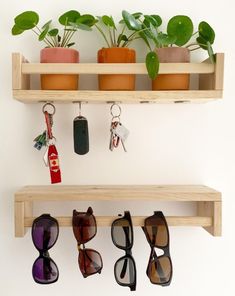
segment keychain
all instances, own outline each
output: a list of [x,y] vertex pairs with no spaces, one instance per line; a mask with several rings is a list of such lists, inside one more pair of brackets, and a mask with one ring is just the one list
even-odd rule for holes
[[[114,103],[111,107],[110,109],[111,117],[112,115],[110,130],[111,135],[110,136],[110,142],[109,147],[110,151],[113,151],[113,149],[118,147],[120,142],[121,142],[123,148],[126,153],[127,151],[124,143],[129,135],[129,130],[120,122],[121,108],[118,104]],[[118,108],[118,112],[115,116],[114,112],[114,108]]]
[[89,152],[89,139],[88,122],[86,118],[82,116],[81,115],[81,102],[79,102],[79,116],[74,119],[73,123],[73,127],[74,147],[74,152],[80,155],[83,155]]
[[[51,180],[51,184],[58,183],[62,182],[61,181],[61,173],[59,163],[58,153],[55,144],[55,140],[56,140],[52,133],[53,119],[53,114],[54,116],[56,110],[54,105],[50,103],[46,103],[43,107],[42,110],[45,117],[46,126],[46,130],[40,135],[33,140],[37,143],[35,143],[34,147],[40,151],[43,146],[47,147],[43,158],[44,160],[45,165],[49,167],[50,171]],[[53,108],[53,109],[52,113],[50,113],[46,110],[48,106]]]

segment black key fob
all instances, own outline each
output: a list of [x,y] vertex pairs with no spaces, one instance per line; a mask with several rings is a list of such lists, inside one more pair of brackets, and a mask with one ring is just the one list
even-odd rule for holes
[[74,119],[73,125],[74,145],[74,149],[75,153],[80,154],[78,155],[83,155],[89,152],[89,137],[88,126],[88,122],[86,118],[82,116],[79,116]]

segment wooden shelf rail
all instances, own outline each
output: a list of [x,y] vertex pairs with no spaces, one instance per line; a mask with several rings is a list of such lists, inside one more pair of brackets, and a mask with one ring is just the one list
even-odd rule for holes
[[[199,185],[166,185],[162,186],[152,185],[133,185],[97,186],[93,186],[27,186],[23,188],[15,193],[15,236],[20,237],[24,236],[27,227],[31,227],[34,219],[33,214],[33,208],[38,201],[44,202],[51,201],[55,202],[82,201],[116,201],[123,203],[126,201],[145,201],[154,202],[158,201],[193,202],[197,202],[197,216],[167,216],[166,218],[170,226],[201,226],[214,236],[221,236],[221,210],[222,204],[220,192],[205,186]],[[97,216],[97,226],[110,226],[112,222],[116,217],[114,216]],[[71,226],[71,217],[56,217],[60,225],[64,227]],[[133,216],[133,226],[142,226],[145,218],[144,216]],[[156,208],[155,203],[153,208]]]
[[81,101],[82,102],[99,103],[112,102],[116,101],[126,103],[146,103],[150,102],[155,103],[177,103],[194,102],[199,103],[222,98],[223,90],[223,79],[224,53],[216,53],[216,62],[213,66],[208,59],[201,63],[161,63],[159,73],[162,74],[178,74],[182,73],[195,74],[199,74],[198,90],[176,91],[152,91],[148,90],[128,91],[110,91],[88,90],[66,91],[56,91],[36,90],[30,89],[30,77],[34,74],[126,74],[138,74],[147,75],[146,67],[144,63],[131,63],[127,64],[121,63],[110,64],[86,63],[71,64],[57,63],[30,63],[19,53],[13,53],[12,58],[12,73],[13,97],[18,100],[25,103],[48,102],[55,102],[64,103]]

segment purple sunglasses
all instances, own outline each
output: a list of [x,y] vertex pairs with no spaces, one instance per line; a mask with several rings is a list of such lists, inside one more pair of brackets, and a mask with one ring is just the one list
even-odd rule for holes
[[32,238],[34,245],[39,252],[39,257],[35,261],[32,268],[32,272],[33,278],[36,283],[43,284],[49,284],[53,283],[57,281],[59,276],[59,272],[58,268],[56,264],[50,257],[48,250],[53,247],[57,240],[59,233],[59,228],[58,221],[54,218],[47,214],[43,214],[37,218],[33,221],[32,230]]

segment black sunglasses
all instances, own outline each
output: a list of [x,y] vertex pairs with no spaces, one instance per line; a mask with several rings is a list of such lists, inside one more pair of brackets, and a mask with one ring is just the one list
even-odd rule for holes
[[48,250],[53,247],[57,240],[59,233],[59,228],[58,221],[54,218],[48,214],[44,214],[37,218],[33,221],[32,230],[32,238],[34,245],[39,252],[39,257],[35,261],[32,268],[32,273],[34,281],[40,284],[49,284],[53,283],[57,281],[59,276],[59,272],[58,268],[56,264],[50,257]]
[[[163,213],[160,211],[155,211],[153,215],[145,219],[144,227],[142,227],[145,234],[149,244],[151,248],[151,251],[147,268],[146,272],[152,284],[158,284],[156,285],[166,286],[170,285],[172,277],[173,271],[169,248],[169,231],[167,223]],[[164,254],[158,257],[155,251],[155,247],[163,250]]]
[[131,250],[133,246],[133,228],[130,213],[129,211],[125,211],[124,216],[113,221],[111,228],[111,232],[112,240],[115,246],[125,251],[127,253],[122,257],[117,260],[114,266],[114,272],[115,278],[118,284],[122,286],[128,286],[132,292],[136,290],[136,266]]

